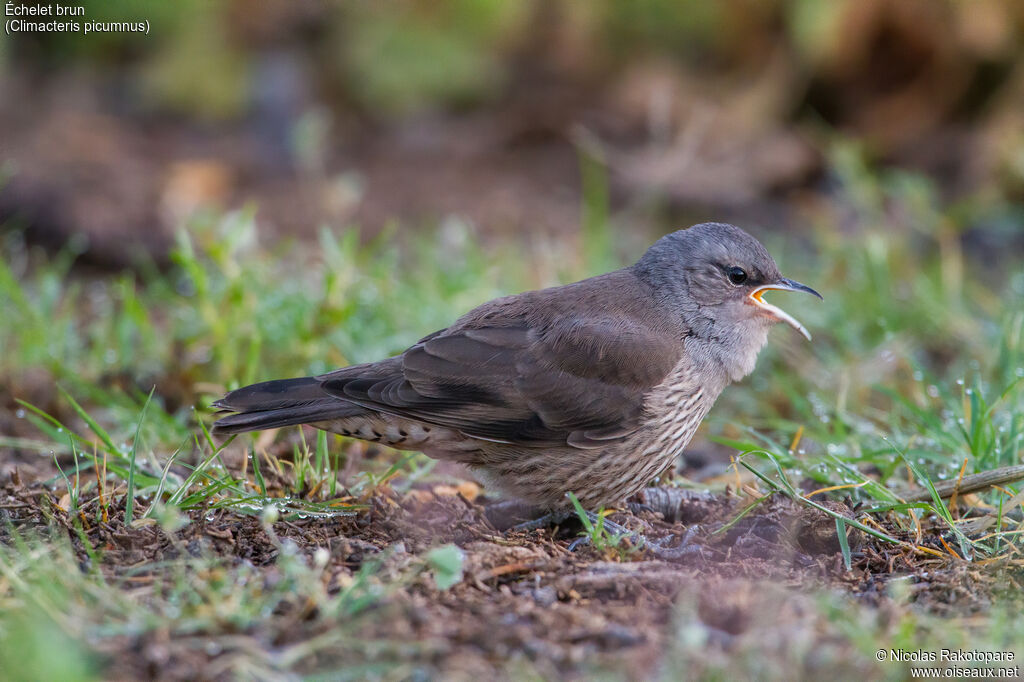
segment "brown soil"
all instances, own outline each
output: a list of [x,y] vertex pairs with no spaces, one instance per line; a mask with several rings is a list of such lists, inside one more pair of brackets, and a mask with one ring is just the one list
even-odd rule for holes
[[[484,505],[444,486],[414,490],[401,498],[385,488],[369,500],[367,510],[345,518],[278,521],[272,528],[278,540],[269,537],[259,519],[222,510],[190,513],[191,524],[171,535],[154,525],[125,530],[123,523],[123,490],[115,491],[107,522],[81,524],[92,545],[101,550],[101,570],[112,580],[130,574],[125,590],[146,590],[161,579],[161,563],[186,553],[252,565],[269,581],[277,580],[280,542],[289,538],[310,560],[319,547],[331,555],[323,576],[330,591],[341,589],[368,559],[381,560],[377,573],[386,580],[434,547],[453,542],[465,552],[463,580],[445,592],[426,578],[403,582],[369,617],[358,620],[360,640],[386,643],[374,652],[319,650],[303,659],[299,668],[310,672],[377,658],[402,661],[411,670],[446,679],[483,675],[499,680],[515,674],[517,661],[548,678],[576,678],[596,670],[614,670],[633,678],[649,678],[661,669],[678,599],[696,599],[696,614],[714,637],[708,647],[727,652],[730,641],[756,625],[773,589],[796,595],[816,588],[842,591],[873,605],[886,601],[887,585],[896,578],[911,586],[915,604],[932,612],[956,611],[961,616],[986,610],[994,591],[1015,585],[1013,571],[990,565],[982,569],[961,561],[921,555],[852,532],[853,570],[845,571],[832,518],[776,495],[723,532],[717,532],[750,502],[748,498],[687,493],[671,488],[653,488],[638,496],[636,510],[613,513],[609,519],[643,533],[652,545],[620,552],[585,545],[572,552],[567,547],[580,530],[578,522],[527,532],[495,530]],[[172,679],[216,677],[232,657],[306,641],[340,624],[310,619],[316,604],[295,612],[277,613],[214,648],[204,645],[203,633],[186,636],[153,631],[136,638],[120,637],[97,642],[108,665],[104,675],[120,679],[151,677]],[[90,561],[68,515],[58,506],[60,491],[20,481],[16,473],[0,490],[0,541],[8,541],[10,529],[67,532],[85,571]],[[688,528],[695,529],[685,549],[678,548]],[[888,526],[894,536],[910,540],[908,533]],[[838,502],[830,508],[850,516],[850,510]],[[775,607],[781,620],[794,607]],[[95,519],[95,508],[81,518]]]

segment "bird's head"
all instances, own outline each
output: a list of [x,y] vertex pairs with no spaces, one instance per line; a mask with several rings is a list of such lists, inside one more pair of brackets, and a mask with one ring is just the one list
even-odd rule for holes
[[810,333],[796,318],[764,299],[765,293],[773,290],[806,292],[821,298],[820,294],[809,287],[782,276],[773,258],[760,242],[738,227],[721,223],[704,223],[666,235],[651,247],[634,267],[638,275],[650,283],[662,303],[680,312],[690,334],[718,344],[727,352],[735,355],[736,374],[742,376],[752,370],[754,358],[766,341],[768,329],[775,323],[784,322],[810,340]]

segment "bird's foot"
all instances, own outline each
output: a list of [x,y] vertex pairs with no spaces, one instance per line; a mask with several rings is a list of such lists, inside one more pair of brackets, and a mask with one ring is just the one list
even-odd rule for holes
[[484,514],[489,523],[498,531],[521,530],[525,532],[557,523],[546,510],[518,500],[502,500],[485,505]]
[[[676,536],[669,536],[652,540],[639,531],[633,531],[605,519],[602,523],[616,543],[622,539],[628,539],[635,547],[648,549],[655,558],[666,561],[679,561],[688,556],[702,553],[702,547],[698,544],[692,542],[699,527],[693,526],[687,528],[678,545],[670,547],[668,543]],[[568,546],[569,551],[574,551],[580,547],[592,543],[591,535],[583,534]],[[588,513],[588,518],[596,527],[597,519],[597,514]]]
[[649,543],[644,535],[638,531],[630,530],[596,513],[587,511],[585,515],[590,523],[590,529],[586,530],[567,547],[568,551],[572,552],[582,546],[593,543],[593,538],[598,529],[602,529],[601,533],[606,533],[611,543],[616,545],[624,539],[628,539],[635,545],[639,547]]
[[[586,511],[584,514],[592,529],[599,529],[614,542],[624,538],[630,538],[635,544],[641,545],[647,542],[644,536],[638,532],[630,530],[594,512]],[[559,525],[571,519],[579,519],[579,515],[574,510],[561,510],[548,513],[538,518],[515,525],[510,530],[522,532],[528,532],[543,528]],[[592,542],[591,537],[593,533],[587,532],[585,529],[584,534],[574,540],[570,543],[568,550],[573,551]]]
[[639,515],[643,512],[653,512],[656,510],[646,503],[632,500],[626,501],[626,508],[635,515]]
[[[580,537],[569,543],[568,550],[573,552],[589,545],[593,546],[596,540],[603,545],[616,546],[625,540],[637,548],[646,548],[657,559],[668,561],[678,561],[693,554],[700,554],[701,546],[692,542],[699,526],[691,526],[687,528],[679,544],[674,547],[668,547],[676,536],[649,540],[640,530],[632,530],[601,515],[591,511],[584,512],[590,527],[585,527]],[[577,512],[569,509],[558,510],[512,525],[503,524],[507,529],[526,532],[561,524],[571,519],[582,520]],[[528,507],[521,506],[514,508],[520,517],[528,514]]]
[[[655,558],[668,561],[678,561],[690,555],[701,553],[701,546],[692,542],[698,527],[693,525],[686,530],[680,542],[675,546],[667,546],[676,536],[670,536],[653,540],[647,538],[642,532],[629,529],[595,512],[588,511],[583,512],[590,526],[569,544],[568,550],[573,552],[587,545],[594,545],[598,536],[603,540],[602,544],[616,546],[625,539],[634,547],[648,549]],[[543,528],[560,525],[571,519],[581,520],[574,510],[560,510],[547,513],[534,519],[513,525],[508,529],[513,531],[528,532]]]
[[547,513],[535,519],[517,524],[509,529],[513,531],[527,532],[552,526],[556,526],[571,518],[577,517],[574,511],[562,510]]
[[659,559],[669,561],[677,561],[689,555],[696,554],[700,554],[702,550],[700,545],[691,543],[697,530],[697,526],[690,526],[686,531],[678,545],[674,547],[666,547],[667,543],[673,536],[665,537],[653,542],[649,542],[648,546],[653,555]]

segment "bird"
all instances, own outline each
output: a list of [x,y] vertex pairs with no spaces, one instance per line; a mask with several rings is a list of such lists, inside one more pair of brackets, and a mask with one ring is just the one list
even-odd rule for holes
[[570,492],[586,510],[618,505],[651,483],[675,462],[724,388],[750,374],[775,322],[787,323],[810,341],[808,330],[792,316],[762,298],[767,291],[819,292],[781,275],[774,259],[757,239],[733,224],[708,222],[673,232],[656,241],[634,265],[569,284],[497,298],[472,309],[447,327],[424,337],[400,354],[379,361],[345,367],[317,376],[266,381],[233,390],[212,405],[231,414],[217,419],[212,431],[223,435],[303,424],[334,433],[466,464],[486,489],[545,511],[565,508]]

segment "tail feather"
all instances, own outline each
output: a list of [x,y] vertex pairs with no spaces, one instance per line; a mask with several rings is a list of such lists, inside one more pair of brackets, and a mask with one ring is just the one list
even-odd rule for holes
[[347,401],[326,394],[320,387],[320,381],[312,377],[271,381],[250,385],[228,393],[225,397],[213,403],[214,407],[236,413],[221,418],[213,424],[213,433],[230,434],[307,423],[326,421],[363,414],[365,409]]
[[266,381],[246,386],[230,392],[221,399],[213,403],[213,407],[236,412],[251,410],[263,410],[293,406],[329,397],[320,387],[321,382],[313,377]]

